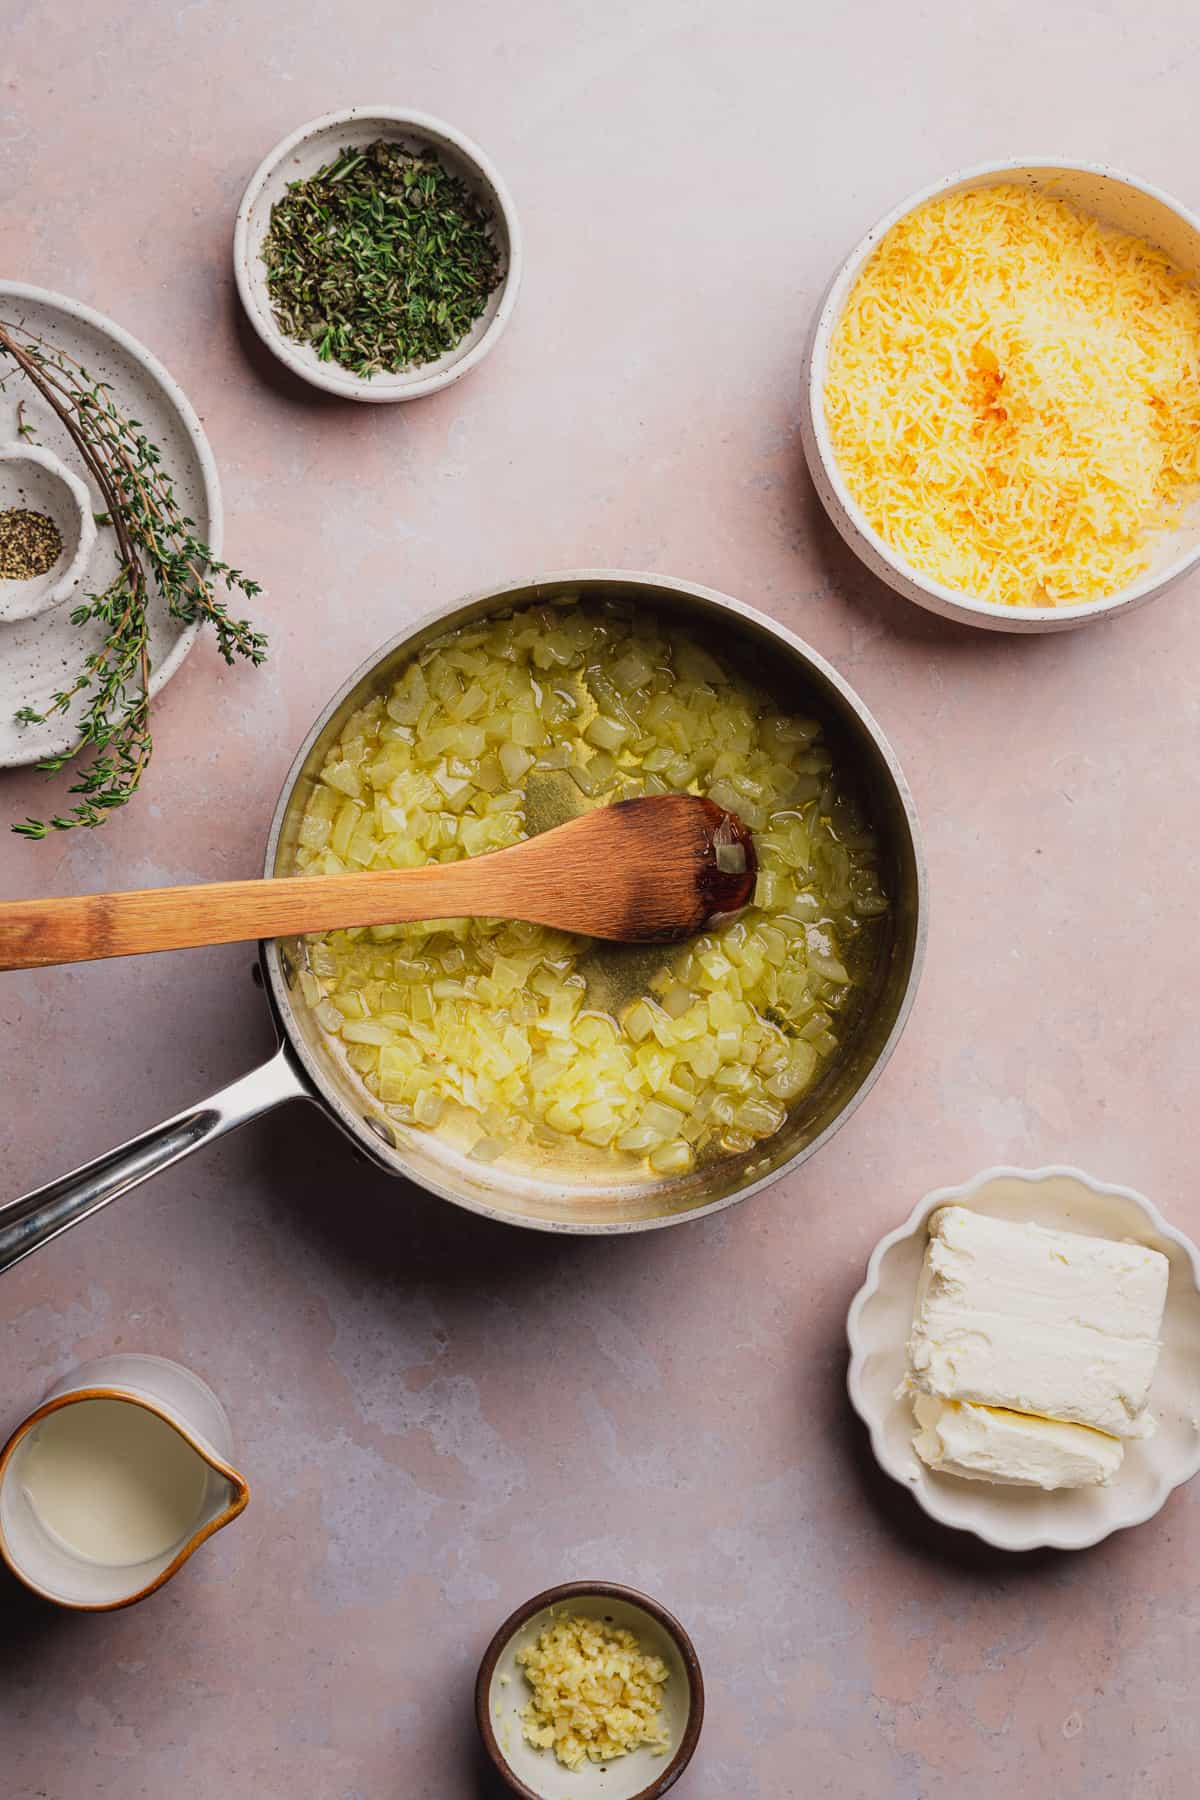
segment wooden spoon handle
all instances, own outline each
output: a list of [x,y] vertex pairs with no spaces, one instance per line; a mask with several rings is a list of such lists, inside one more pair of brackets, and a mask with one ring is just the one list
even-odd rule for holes
[[363,871],[355,874],[237,881],[104,894],[0,903],[0,970],[10,970],[310,932],[460,915],[484,909],[481,901],[506,914],[504,882],[480,880],[476,865],[492,862],[491,856],[465,862],[397,871]]
[[[458,861],[415,868],[223,883],[122,893],[0,903],[0,969],[16,969],[221,943],[424,920],[476,916],[516,919],[598,937],[633,942],[670,942],[704,927],[706,920],[746,905],[754,880],[753,846],[743,824],[709,800],[680,794],[635,798],[600,807],[504,849]],[[719,850],[745,840],[737,872],[721,871]]]

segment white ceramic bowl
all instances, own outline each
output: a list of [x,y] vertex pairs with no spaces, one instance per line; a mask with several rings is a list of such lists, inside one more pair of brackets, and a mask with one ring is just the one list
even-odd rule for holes
[[27,580],[0,579],[0,621],[33,619],[62,602],[80,584],[97,536],[90,495],[83,482],[54,453],[35,445],[16,442],[0,445],[0,510],[19,508],[42,514],[53,522],[60,535],[62,547],[56,562],[43,574]]
[[[1145,1522],[1159,1510],[1171,1491],[1200,1471],[1200,1253],[1148,1200],[1130,1189],[1102,1183],[1074,1168],[1054,1166],[1030,1171],[1002,1167],[986,1170],[965,1185],[937,1190],[920,1201],[903,1225],[883,1238],[870,1257],[865,1281],[848,1312],[850,1400],[869,1430],[873,1451],[882,1469],[907,1488],[932,1519],[975,1534],[998,1549],[1021,1551],[1044,1547],[1079,1549],[1096,1543],[1115,1530]],[[1131,1239],[1163,1252],[1170,1264],[1162,1349],[1149,1398],[1158,1428],[1150,1439],[1129,1441],[1120,1471],[1109,1486],[1047,1493],[936,1474],[920,1461],[912,1447],[913,1421],[911,1399],[896,1395],[906,1373],[906,1348],[931,1213],[950,1202],[996,1218],[1032,1221],[1051,1228],[1114,1239]]]
[[[378,403],[405,401],[433,393],[468,374],[498,342],[515,307],[522,271],[521,235],[515,208],[502,177],[482,150],[448,123],[421,113],[376,105],[353,107],[320,116],[299,127],[270,151],[249,182],[237,214],[233,250],[235,281],[250,322],[266,346],[300,379],[343,398]],[[347,147],[364,147],[382,138],[415,150],[433,150],[442,162],[473,191],[491,213],[502,262],[502,278],[469,334],[438,360],[403,372],[361,377],[331,361],[322,361],[311,346],[289,338],[278,328],[271,306],[260,248],[269,227],[272,207],[292,182],[313,175]]]
[[830,440],[823,406],[830,342],[856,279],[879,241],[896,222],[935,196],[1005,183],[1045,187],[1103,221],[1158,245],[1186,275],[1200,281],[1200,220],[1161,190],[1104,165],[1045,158],[990,163],[958,171],[900,203],[868,232],[839,269],[817,313],[806,356],[801,426],[806,457],[819,497],[840,535],[869,569],[895,591],[932,612],[986,629],[1020,633],[1059,632],[1132,610],[1167,590],[1200,562],[1200,505],[1191,507],[1179,529],[1164,535],[1154,552],[1151,567],[1138,580],[1104,599],[1068,607],[1012,607],[971,597],[923,575],[889,547],[870,524],[843,479]]

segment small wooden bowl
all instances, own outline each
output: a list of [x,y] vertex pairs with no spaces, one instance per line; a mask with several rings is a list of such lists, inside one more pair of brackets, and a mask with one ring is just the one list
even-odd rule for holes
[[[655,1800],[673,1787],[692,1759],[700,1735],[705,1707],[702,1673],[695,1648],[680,1622],[654,1599],[629,1587],[603,1582],[567,1582],[537,1594],[513,1612],[495,1634],[480,1664],[475,1695],[477,1725],[488,1757],[507,1788],[525,1800],[578,1800],[586,1785],[605,1800]],[[664,1694],[664,1711],[672,1746],[665,1758],[643,1748],[609,1762],[571,1771],[558,1762],[552,1750],[540,1750],[528,1744],[522,1734],[520,1714],[531,1692],[515,1659],[517,1651],[531,1644],[554,1616],[564,1614],[597,1618],[635,1633],[643,1647],[662,1658],[671,1672]]]

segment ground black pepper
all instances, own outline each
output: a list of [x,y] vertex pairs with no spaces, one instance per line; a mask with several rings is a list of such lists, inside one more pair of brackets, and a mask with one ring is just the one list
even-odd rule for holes
[[0,512],[0,580],[30,580],[48,572],[61,556],[63,547],[61,535],[53,520],[45,514],[22,508],[11,508]]

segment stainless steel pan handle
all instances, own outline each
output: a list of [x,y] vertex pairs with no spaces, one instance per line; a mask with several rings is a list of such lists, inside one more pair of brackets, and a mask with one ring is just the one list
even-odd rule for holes
[[0,1274],[136,1185],[207,1144],[286,1101],[313,1096],[284,1046],[270,1061],[206,1099],[65,1176],[22,1197],[0,1205]]

